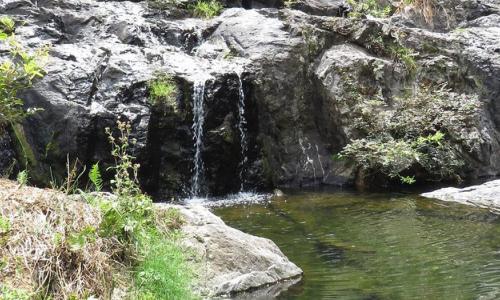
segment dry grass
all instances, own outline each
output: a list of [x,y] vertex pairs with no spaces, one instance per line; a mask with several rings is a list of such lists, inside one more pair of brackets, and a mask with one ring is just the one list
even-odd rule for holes
[[417,11],[419,11],[423,16],[425,20],[429,25],[433,25],[433,20],[435,12],[434,4],[434,0],[414,0],[413,4]]
[[[39,297],[51,295],[53,299],[67,299],[71,297],[81,298],[91,296],[107,299],[112,291],[112,271],[116,264],[113,258],[122,249],[114,238],[101,238],[97,234],[87,235],[79,234],[93,229],[97,230],[101,221],[100,212],[83,201],[75,201],[62,193],[51,190],[19,186],[14,182],[0,179],[0,216],[9,224],[7,232],[1,233],[0,240],[0,285],[24,290]],[[76,235],[84,242],[75,247],[74,241]]]
[[418,13],[423,16],[424,19],[426,23],[432,26],[433,26],[433,24],[436,8],[435,4],[435,0],[403,0],[399,3],[398,7],[398,11],[402,11],[407,7],[411,7]]

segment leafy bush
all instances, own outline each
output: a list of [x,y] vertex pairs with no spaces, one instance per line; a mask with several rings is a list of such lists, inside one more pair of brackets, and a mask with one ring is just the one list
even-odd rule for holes
[[1,242],[3,237],[9,233],[11,227],[9,219],[1,215],[0,216],[0,244],[2,244]]
[[400,178],[405,184],[415,181],[403,175],[418,169],[422,170],[433,179],[448,179],[456,177],[464,164],[462,151],[479,151],[480,145],[487,139],[480,133],[479,116],[481,105],[477,97],[455,93],[443,87],[433,89],[421,87],[414,95],[394,99],[390,106],[379,100],[371,101],[365,101],[362,95],[353,93],[350,100],[353,109],[351,113],[353,124],[350,130],[363,138],[355,138],[350,141],[339,154],[338,157],[350,160],[373,176],[377,174],[383,174],[391,178]]
[[23,186],[27,184],[28,183],[29,175],[28,170],[24,170],[20,172],[19,172],[17,176],[17,181],[20,186]]
[[12,288],[2,284],[0,284],[0,299],[5,300],[26,300],[33,299],[32,295],[26,291],[19,289]]
[[11,18],[7,16],[4,16],[0,17],[0,35],[3,35],[4,39],[5,38],[9,35],[13,34],[15,30],[15,21]]
[[[117,199],[98,198],[93,200],[101,209],[103,217],[100,226],[100,235],[115,237],[122,243],[130,247],[128,256],[133,257],[135,289],[131,292],[139,299],[189,299],[193,297],[189,289],[191,281],[191,271],[186,262],[184,252],[173,237],[182,222],[179,212],[174,210],[168,210],[161,215],[161,220],[154,210],[151,198],[141,192],[137,178],[139,165],[133,163],[134,157],[129,154],[130,146],[136,142],[129,139],[131,130],[130,124],[118,121],[119,136],[115,138],[109,128],[105,129],[112,148],[112,154],[115,159],[115,166],[111,168],[116,172],[112,183],[112,190]],[[88,238],[86,233],[75,236],[74,243],[77,246]]]
[[366,49],[369,49],[378,55],[387,56],[397,62],[401,62],[411,74],[417,69],[417,64],[415,58],[418,54],[417,52],[413,51],[413,49],[405,47],[398,39],[388,34],[384,34],[380,32],[378,34],[374,34],[367,39]]
[[103,219],[101,225],[101,233],[107,236],[115,236],[121,241],[125,242],[136,243],[141,236],[145,234],[144,229],[153,225],[153,211],[152,200],[141,192],[137,179],[139,165],[132,162],[134,158],[129,153],[129,148],[131,144],[135,144],[135,140],[129,141],[131,128],[130,124],[118,121],[119,136],[116,139],[109,128],[105,129],[112,147],[112,154],[115,159],[115,164],[112,168],[115,172],[114,178],[111,182],[112,187],[112,191],[116,197],[116,201],[105,199],[98,199],[97,203],[103,214]]
[[298,1],[296,0],[284,0],[284,6],[287,8],[293,8],[294,5],[298,3]]
[[216,0],[199,0],[194,4],[189,6],[189,8],[192,12],[193,16],[207,19],[212,18],[218,15],[219,15],[223,8],[222,4]]
[[412,72],[416,70],[417,66],[414,57],[416,54],[414,51],[409,48],[402,46],[398,44],[393,44],[388,47],[388,49],[390,56],[394,59],[403,63],[406,67],[408,71]]
[[18,93],[22,90],[30,87],[36,78],[40,78],[44,76],[43,66],[45,65],[48,56],[47,52],[47,48],[38,49],[33,53],[28,53],[15,38],[13,34],[14,28],[14,22],[5,16],[0,19],[0,42],[6,44],[9,51],[9,56],[0,63],[0,129],[5,127],[9,123],[15,123],[23,119],[26,115],[31,114],[38,110],[29,108],[26,112],[23,107],[24,101],[18,97]]
[[375,17],[383,18],[388,17],[394,12],[394,8],[390,5],[383,5],[382,1],[376,0],[347,0],[348,4],[353,8],[349,13],[349,17],[357,18],[362,17],[367,15],[371,15]]

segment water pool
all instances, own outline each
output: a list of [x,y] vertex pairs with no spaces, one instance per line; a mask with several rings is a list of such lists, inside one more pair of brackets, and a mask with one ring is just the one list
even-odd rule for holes
[[318,192],[304,191],[289,193],[286,197],[274,198],[265,203],[241,204],[213,209],[227,224],[248,233],[272,239],[290,259],[304,270],[304,280],[279,294],[278,299],[500,299],[500,217],[484,210],[426,199],[414,195],[394,194],[364,194],[349,192]]

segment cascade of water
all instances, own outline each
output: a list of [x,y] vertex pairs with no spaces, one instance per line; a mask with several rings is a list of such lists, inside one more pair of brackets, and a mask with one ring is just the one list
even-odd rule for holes
[[193,123],[192,127],[193,131],[194,147],[195,149],[193,173],[191,185],[191,195],[197,197],[200,193],[200,188],[202,180],[204,167],[202,158],[201,154],[203,146],[203,129],[205,118],[204,105],[204,101],[205,87],[206,79],[202,79],[195,82],[193,88]]
[[240,180],[240,192],[243,192],[245,180],[244,181],[246,165],[248,160],[247,153],[248,148],[247,133],[247,122],[245,116],[245,95],[243,87],[242,72],[238,72],[239,88],[238,118],[238,127],[240,135],[241,154],[242,158],[239,166],[240,168],[239,176]]
[[[313,177],[315,181],[316,178],[316,170],[315,166],[314,161],[308,154],[312,147],[311,143],[307,142],[307,137],[305,141],[301,138],[299,138],[299,144],[305,159],[305,161],[303,167],[304,172],[310,168],[313,172]],[[304,144],[307,143],[307,146]]]

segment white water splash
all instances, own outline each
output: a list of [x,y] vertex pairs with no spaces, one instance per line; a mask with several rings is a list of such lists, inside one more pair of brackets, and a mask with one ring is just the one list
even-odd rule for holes
[[202,205],[206,207],[216,207],[237,205],[244,204],[253,204],[266,203],[270,201],[272,194],[261,194],[249,192],[240,192],[240,193],[224,196],[226,197],[220,198],[194,197],[182,200],[186,204],[195,204]]

